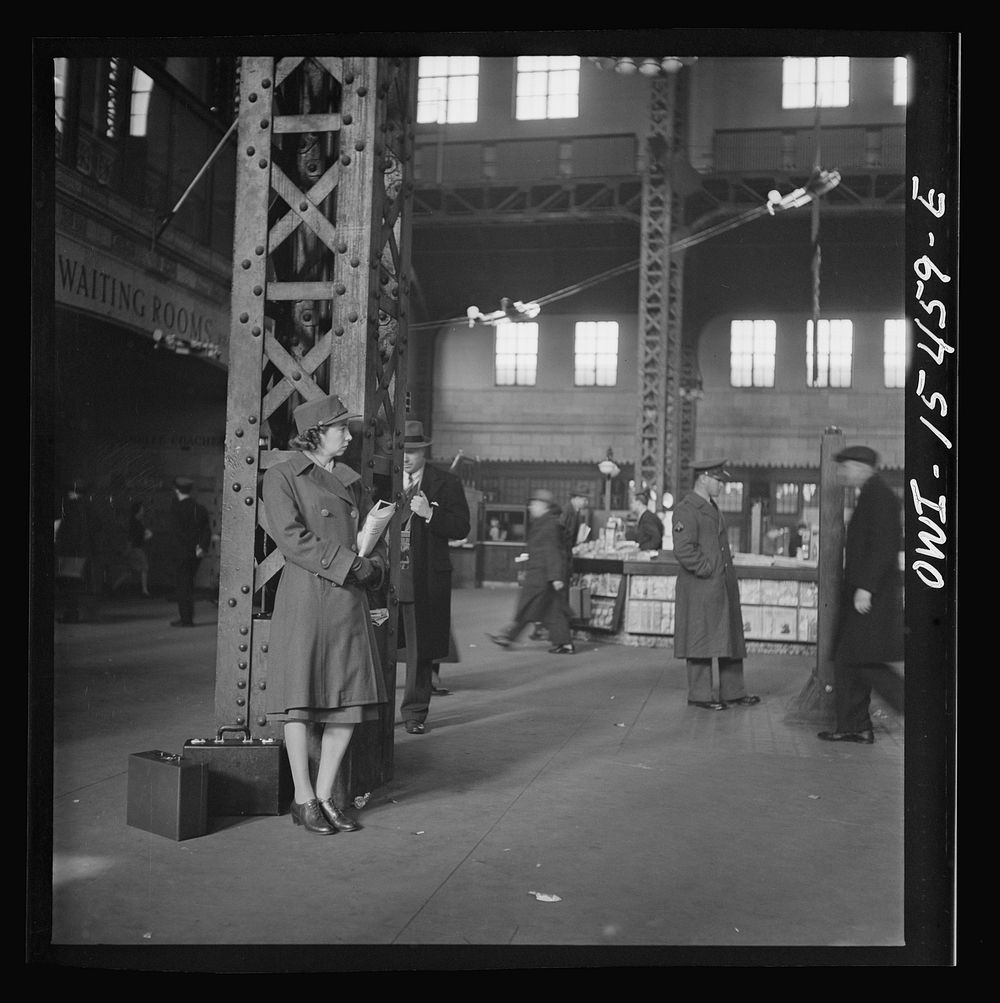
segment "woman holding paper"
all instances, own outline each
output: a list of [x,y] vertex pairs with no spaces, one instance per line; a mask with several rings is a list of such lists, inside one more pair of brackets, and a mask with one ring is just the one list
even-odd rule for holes
[[[268,469],[263,482],[263,501],[268,530],[285,559],[273,609],[269,639],[267,705],[269,719],[284,723],[284,737],[295,790],[290,812],[294,823],[313,833],[328,834],[360,828],[333,799],[335,782],[356,723],[378,718],[379,708],[387,699],[367,597],[367,588],[379,586],[387,565],[385,542],[380,539],[368,557],[358,555],[358,532],[370,506],[358,473],[339,460],[351,441],[348,422],[355,418],[336,394],[299,405],[293,413],[297,432],[288,445],[299,454]],[[308,726],[321,728],[320,756],[315,785],[309,771]]]

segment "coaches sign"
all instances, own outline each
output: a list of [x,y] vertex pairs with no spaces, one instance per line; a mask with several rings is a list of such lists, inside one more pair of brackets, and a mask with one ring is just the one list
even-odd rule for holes
[[228,357],[228,313],[208,298],[179,284],[162,281],[152,273],[61,235],[56,234],[56,303],[105,317],[114,322],[165,342],[172,347],[184,344],[193,353],[217,358],[225,364]]

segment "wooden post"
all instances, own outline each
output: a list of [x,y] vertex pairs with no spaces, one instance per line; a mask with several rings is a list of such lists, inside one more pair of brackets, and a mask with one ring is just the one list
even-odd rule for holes
[[833,457],[846,446],[843,432],[835,427],[828,427],[823,433],[820,449],[818,586],[817,591],[817,635],[816,658],[811,677],[791,708],[792,715],[808,720],[828,721],[833,713],[834,664],[833,659],[837,616],[843,571],[844,514],[844,488],[837,482],[837,464]]

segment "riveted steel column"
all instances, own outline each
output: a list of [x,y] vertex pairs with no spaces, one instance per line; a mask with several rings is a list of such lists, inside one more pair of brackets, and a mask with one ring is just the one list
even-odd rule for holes
[[[358,462],[364,489],[374,495],[378,476],[384,496],[400,491],[406,368],[401,361],[406,343],[411,183],[413,64],[408,60],[362,57],[243,58],[241,72],[234,267],[216,686],[216,717],[219,724],[246,724],[256,734],[272,734],[266,715],[268,640],[274,585],[285,561],[269,536],[265,513],[258,500],[259,475],[286,456],[293,406],[335,390],[365,417]],[[393,703],[388,704],[376,729],[358,726],[346,763],[347,785],[337,793],[351,795],[351,786],[384,782],[391,774]],[[391,603],[383,665],[389,694],[394,693],[395,603]],[[398,525],[390,529],[390,552],[398,559]],[[393,563],[390,594],[394,600],[399,572]]]

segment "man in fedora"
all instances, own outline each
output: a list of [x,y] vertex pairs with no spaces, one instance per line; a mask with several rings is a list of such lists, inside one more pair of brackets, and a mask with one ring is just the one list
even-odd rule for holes
[[819,732],[820,740],[874,744],[874,732],[869,712],[871,691],[874,687],[896,713],[903,713],[903,682],[888,663],[903,659],[903,626],[898,553],[902,544],[899,500],[877,472],[878,456],[871,448],[855,444],[836,454],[838,482],[846,487],[860,489],[844,540],[844,569],[834,652],[834,685],[836,730]]
[[547,627],[551,646],[548,651],[555,654],[575,654],[570,625],[570,611],[567,596],[568,579],[564,533],[558,517],[559,510],[550,491],[539,488],[532,492],[529,502],[530,525],[526,542],[528,557],[523,586],[520,590],[513,621],[499,633],[486,635],[495,643],[508,648],[520,635],[529,623],[544,622]]
[[[694,486],[674,508],[672,528],[674,555],[679,565],[676,587],[674,657],[687,659],[688,705],[719,712],[731,705],[755,705],[761,698],[746,693],[743,676],[743,661],[746,651],[738,586],[724,518],[716,501],[730,475],[726,469],[727,459],[715,458],[693,462]],[[711,666],[713,657],[718,660],[719,678],[718,698],[713,693]]]
[[470,532],[470,514],[463,486],[458,476],[427,464],[427,451],[433,441],[424,435],[423,422],[407,419],[404,432],[403,497],[401,504],[402,556],[400,579],[400,600],[402,616],[402,639],[406,646],[406,674],[401,714],[406,732],[423,735],[432,692],[435,663],[448,658],[451,629],[452,568],[448,540],[465,538]]
[[206,509],[191,496],[195,485],[190,478],[178,476],[173,483],[175,497],[171,510],[175,539],[175,598],[178,605],[178,618],[170,624],[176,627],[193,627],[194,593],[194,581],[201,559],[208,553],[211,543],[211,531],[209,515]]

